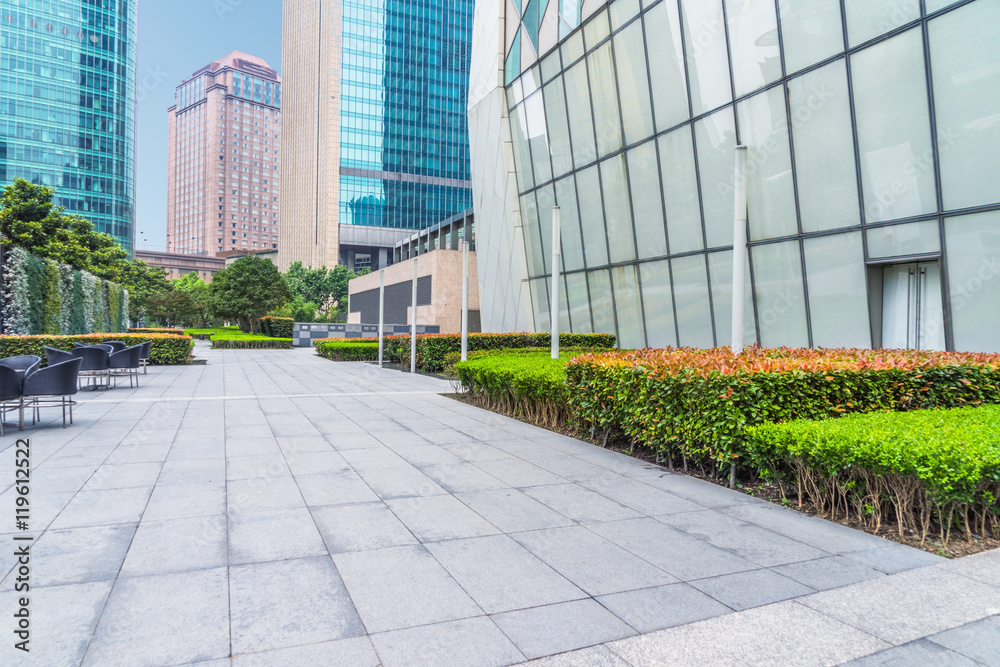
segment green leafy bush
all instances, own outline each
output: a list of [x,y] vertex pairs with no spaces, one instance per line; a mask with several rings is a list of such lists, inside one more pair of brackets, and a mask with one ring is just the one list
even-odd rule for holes
[[291,338],[293,334],[293,328],[295,320],[293,318],[269,316],[265,316],[261,318],[261,331],[263,335],[271,337],[284,338]]
[[188,330],[200,332],[211,332],[212,349],[292,349],[292,339],[272,337],[242,332],[236,327],[230,328],[219,328],[207,330]]
[[821,419],[846,413],[954,407],[1000,402],[1000,355],[881,350],[751,349],[736,357],[726,348],[707,350],[685,348],[582,355],[566,366],[572,414],[594,434],[618,433],[638,444],[657,450],[671,460],[674,453],[701,462],[738,465],[745,462],[744,431],[750,425],[804,418]]
[[47,346],[68,351],[72,349],[75,343],[93,344],[109,340],[119,340],[130,346],[147,341],[152,341],[150,352],[150,362],[157,364],[179,364],[188,362],[193,342],[188,336],[158,334],[99,333],[95,334],[65,335],[0,336],[0,358],[24,354],[30,354],[40,356],[44,363],[46,356],[43,348]]
[[565,379],[564,365],[568,359],[578,353],[570,350],[561,351],[559,360],[552,360],[548,349],[528,349],[481,352],[466,361],[457,363],[455,369],[464,388],[477,402],[490,409],[550,428],[566,424],[569,418],[568,395]]
[[377,361],[378,355],[378,340],[367,339],[317,339],[313,344],[320,356],[335,361]]
[[876,530],[887,516],[895,517],[901,536],[908,528],[926,538],[932,519],[938,523],[945,544],[953,525],[961,526],[970,540],[973,531],[985,536],[988,530],[1000,534],[1000,406],[986,406],[975,408],[926,410],[906,413],[873,413],[820,421],[797,420],[785,423],[751,426],[746,429],[748,454],[760,469],[792,472],[801,499],[806,498],[831,515],[853,516]]
[[178,328],[129,328],[127,333],[159,333],[163,334],[186,335],[184,329]]

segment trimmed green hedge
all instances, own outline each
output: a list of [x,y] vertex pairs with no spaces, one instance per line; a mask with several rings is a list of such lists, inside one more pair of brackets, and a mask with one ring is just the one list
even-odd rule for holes
[[0,336],[0,358],[25,354],[31,354],[41,357],[44,364],[46,357],[43,348],[47,346],[68,351],[72,349],[75,343],[94,344],[109,340],[119,340],[130,346],[147,341],[152,341],[150,352],[150,362],[157,364],[179,364],[188,362],[193,342],[190,337],[177,335],[120,333],[106,334],[91,334],[50,336],[46,335],[32,336]]
[[292,349],[292,338],[279,338],[253,334],[243,333],[237,328],[226,328],[214,331],[211,336],[212,349]]
[[672,462],[673,454],[715,465],[743,465],[746,461],[744,430],[750,425],[804,418],[821,419],[852,412],[899,411],[1000,402],[1000,355],[871,350],[749,349],[736,358],[728,348],[705,350],[686,348],[582,355],[566,367],[571,409],[577,420],[594,435],[617,433],[637,444],[657,450]]
[[[517,332],[513,333],[469,333],[468,338],[468,351],[474,351],[548,347],[551,343],[551,334],[547,332],[537,333]],[[445,366],[445,355],[450,352],[461,352],[461,334],[418,334],[417,345],[417,366],[421,371],[436,372],[443,370]],[[616,337],[611,334],[583,334],[561,333],[559,339],[561,347],[588,348],[596,350],[610,349],[616,347]],[[384,351],[385,359],[405,367],[410,366],[410,335],[405,335],[385,336]]]
[[320,356],[335,361],[377,361],[378,355],[378,340],[367,339],[317,339],[313,344]]
[[926,410],[906,413],[873,413],[820,421],[797,420],[785,423],[759,425],[746,428],[748,451],[755,464],[783,483],[782,471],[791,471],[801,499],[808,498],[823,512],[855,518],[877,530],[888,516],[896,519],[901,537],[908,528],[926,538],[932,519],[939,524],[943,542],[947,542],[952,525],[962,527],[970,541],[973,531],[981,535],[1000,534],[1000,406],[984,406],[976,408]]
[[148,334],[152,333],[180,335],[186,335],[185,330],[181,328],[165,328],[147,327],[145,328],[129,328],[127,333],[137,333]]
[[262,334],[269,337],[280,338],[291,338],[293,334],[294,318],[270,316],[263,316],[260,321]]

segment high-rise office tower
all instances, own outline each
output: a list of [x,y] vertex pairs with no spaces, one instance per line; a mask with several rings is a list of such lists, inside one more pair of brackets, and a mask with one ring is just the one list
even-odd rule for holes
[[282,163],[283,208],[278,265],[283,269],[296,260],[312,266],[343,264],[356,268],[384,266],[390,259],[393,242],[469,208],[471,201],[466,113],[473,5],[472,0],[404,0],[343,2],[339,0],[304,0],[283,3],[283,62],[286,87],[282,120],[286,142]]
[[264,60],[238,51],[234,51],[199,70],[177,87],[176,104],[169,109],[167,252],[213,255],[217,252],[235,250],[270,250],[278,247],[279,167],[281,87],[280,77]]
[[0,187],[20,178],[56,189],[56,203],[93,222],[98,231],[112,234],[130,253],[133,249],[134,207],[137,0],[96,3],[83,0],[62,0],[58,3],[0,0]]

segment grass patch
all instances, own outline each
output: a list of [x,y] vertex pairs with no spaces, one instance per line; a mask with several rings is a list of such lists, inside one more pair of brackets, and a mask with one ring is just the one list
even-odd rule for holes
[[192,336],[210,336],[213,349],[292,349],[292,338],[280,338],[261,335],[244,333],[237,327],[219,327],[195,329],[186,329],[185,333]]
[[335,361],[377,361],[378,355],[378,340],[364,339],[319,339],[312,342],[318,353],[322,357]]

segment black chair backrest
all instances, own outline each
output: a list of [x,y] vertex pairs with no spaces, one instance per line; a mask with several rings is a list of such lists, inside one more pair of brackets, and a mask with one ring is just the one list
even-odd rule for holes
[[109,364],[110,368],[138,368],[140,363],[141,344],[115,352],[109,356]]
[[13,369],[7,366],[0,366],[0,401],[8,401],[20,398],[23,384],[23,376]]
[[105,370],[109,368],[109,351],[103,346],[76,347],[72,352],[73,356],[82,360],[81,371],[88,371]]
[[111,352],[118,352],[127,348],[128,347],[126,343],[121,341],[111,340],[113,341],[102,341],[99,345],[109,345],[113,348]]
[[140,344],[141,350],[140,359],[144,359],[148,360],[150,357],[152,340],[146,341]]
[[37,396],[62,396],[74,394],[78,392],[77,378],[83,362],[83,358],[77,358],[54,364],[39,370],[24,379],[23,392],[24,397]]
[[19,371],[27,373],[41,364],[41,358],[35,355],[19,355],[0,359],[0,365]]
[[73,354],[70,352],[55,348],[47,347],[47,346],[43,348],[46,355],[48,366],[75,358]]

